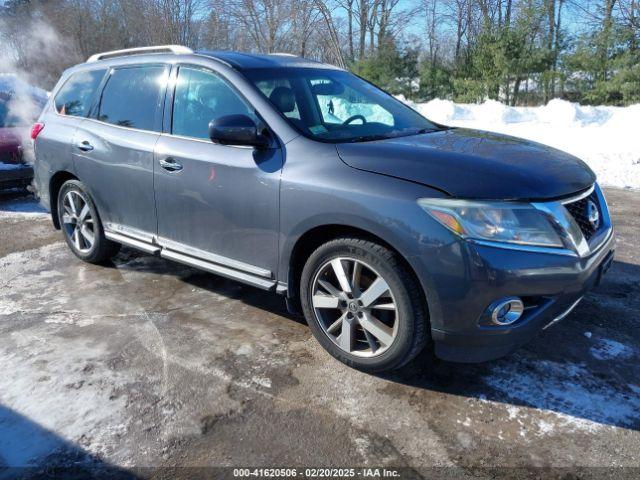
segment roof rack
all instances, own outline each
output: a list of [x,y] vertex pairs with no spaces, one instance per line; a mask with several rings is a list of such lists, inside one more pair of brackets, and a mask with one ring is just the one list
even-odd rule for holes
[[275,52],[273,53],[269,53],[269,55],[276,56],[281,56],[294,57],[298,57],[297,55],[285,52]]
[[111,51],[95,54],[88,58],[87,63],[112,58],[123,56],[127,56],[140,54],[157,53],[191,54],[194,52],[188,47],[177,45],[164,45],[162,46],[154,46],[133,48]]

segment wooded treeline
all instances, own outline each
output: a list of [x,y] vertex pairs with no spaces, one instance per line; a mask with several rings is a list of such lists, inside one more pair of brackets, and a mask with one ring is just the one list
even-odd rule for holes
[[537,104],[559,97],[590,104],[626,105],[640,101],[640,0],[10,0],[0,3],[0,55],[31,75],[42,86],[49,88],[63,69],[99,51],[155,44],[182,44],[197,49],[203,48],[271,53],[288,52],[349,68],[391,92],[419,101],[437,97],[472,103],[494,98],[512,105]]

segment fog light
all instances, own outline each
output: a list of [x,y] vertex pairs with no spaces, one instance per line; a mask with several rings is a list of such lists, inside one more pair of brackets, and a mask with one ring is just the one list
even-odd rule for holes
[[499,325],[508,325],[513,323],[519,319],[522,315],[524,310],[524,305],[520,298],[515,297],[511,297],[502,300],[496,304],[491,313],[492,323]]

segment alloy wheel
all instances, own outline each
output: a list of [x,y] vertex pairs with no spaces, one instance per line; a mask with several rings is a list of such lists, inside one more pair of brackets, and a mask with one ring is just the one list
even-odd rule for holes
[[63,204],[62,222],[67,235],[78,252],[85,253],[91,251],[95,242],[95,222],[86,198],[82,193],[76,190],[70,190],[64,195]]
[[374,268],[361,260],[347,257],[338,257],[328,261],[321,266],[314,278],[312,286],[312,303],[315,316],[325,334],[342,350],[356,356],[365,357],[372,357],[380,355],[390,347],[397,335],[398,323],[398,314],[395,300],[387,282]]

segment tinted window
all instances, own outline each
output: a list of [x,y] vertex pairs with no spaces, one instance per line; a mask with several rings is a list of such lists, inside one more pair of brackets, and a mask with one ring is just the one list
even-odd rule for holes
[[80,72],[73,74],[60,90],[55,99],[55,107],[57,112],[62,115],[79,116],[84,117],[88,114],[93,96],[106,71],[107,70],[95,70],[97,71]]
[[418,113],[383,91],[354,75],[341,70],[304,68],[280,68],[278,69],[248,69],[244,73],[270,101],[276,109],[304,134],[318,140],[333,142],[355,142],[420,134],[440,128],[423,117]]
[[162,66],[126,68],[114,70],[106,84],[102,95],[98,117],[99,120],[116,125],[144,130],[159,130],[157,121],[160,98],[166,84],[167,72],[166,68]]
[[179,71],[176,85],[173,115],[172,133],[176,135],[208,139],[208,126],[211,121],[223,116],[235,114],[242,114],[250,116],[255,121],[256,117],[252,110],[227,83],[214,73],[198,69],[181,67]]
[[[288,79],[284,78],[272,78],[256,82],[256,85],[267,98],[288,118],[299,121],[301,118],[293,88]],[[287,97],[288,95],[290,100],[288,106],[283,106]]]

